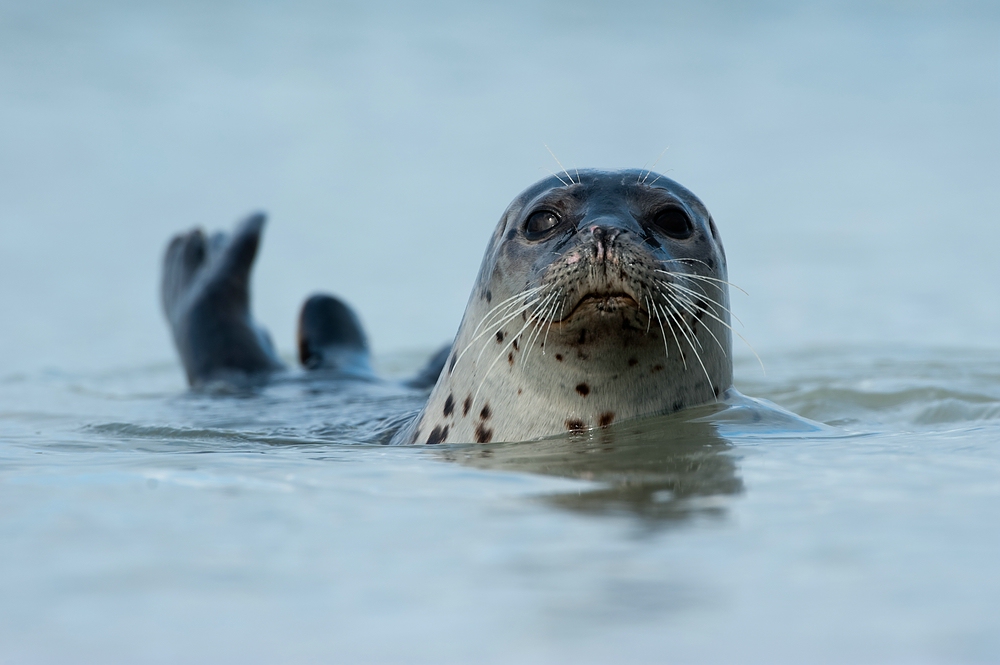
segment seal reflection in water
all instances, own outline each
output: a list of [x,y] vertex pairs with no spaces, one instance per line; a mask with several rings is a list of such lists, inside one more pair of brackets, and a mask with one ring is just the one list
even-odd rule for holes
[[[542,180],[518,196],[503,215],[489,243],[479,275],[454,343],[437,355],[410,385],[417,388],[433,387],[423,411],[394,435],[395,443],[443,443],[521,441],[586,430],[717,401],[732,385],[731,343],[725,255],[716,227],[702,201],[678,183],[647,171],[630,170],[615,172],[590,171]],[[257,379],[283,367],[267,335],[250,317],[248,282],[264,221],[259,215],[246,220],[232,236],[206,237],[199,229],[173,239],[166,254],[163,283],[164,308],[191,385]],[[314,296],[304,305],[299,324],[299,358],[307,369],[334,369],[352,376],[373,377],[365,338],[354,312],[331,296]]]
[[524,472],[584,481],[579,487],[540,496],[541,501],[562,509],[585,514],[631,514],[640,518],[650,527],[677,524],[694,517],[720,517],[725,514],[730,497],[742,493],[743,486],[730,443],[719,433],[711,418],[724,405],[705,405],[677,414],[654,417],[622,424],[614,428],[592,430],[530,443],[509,443],[441,447],[440,454],[444,459],[480,469]]

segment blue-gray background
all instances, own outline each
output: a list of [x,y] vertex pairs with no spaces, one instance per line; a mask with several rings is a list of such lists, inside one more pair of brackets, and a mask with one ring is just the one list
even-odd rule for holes
[[994,3],[640,2],[372,3],[5,2],[0,11],[0,368],[8,372],[44,367],[99,369],[168,360],[174,355],[158,308],[157,280],[161,252],[171,233],[197,225],[227,229],[240,215],[260,207],[272,215],[253,287],[255,312],[285,352],[292,350],[296,308],[315,289],[341,294],[358,308],[378,351],[432,347],[453,336],[490,232],[511,197],[557,166],[543,146],[548,145],[567,167],[642,167],[667,149],[656,168],[700,194],[718,221],[729,253],[731,279],[751,294],[735,296],[735,309],[758,350],[875,341],[944,345],[997,346],[1000,224],[1000,7]]

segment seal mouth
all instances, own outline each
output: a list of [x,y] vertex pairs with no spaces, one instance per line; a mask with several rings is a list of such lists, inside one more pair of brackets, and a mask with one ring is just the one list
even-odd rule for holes
[[639,303],[629,294],[622,292],[589,293],[583,296],[570,311],[556,322],[566,321],[582,310],[591,310],[601,314],[611,314],[627,309],[640,309]]

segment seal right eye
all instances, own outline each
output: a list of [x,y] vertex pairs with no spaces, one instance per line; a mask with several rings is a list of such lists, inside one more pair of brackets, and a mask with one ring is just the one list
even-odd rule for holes
[[558,226],[561,220],[557,214],[550,210],[538,210],[529,216],[525,225],[525,236],[530,240],[538,240]]

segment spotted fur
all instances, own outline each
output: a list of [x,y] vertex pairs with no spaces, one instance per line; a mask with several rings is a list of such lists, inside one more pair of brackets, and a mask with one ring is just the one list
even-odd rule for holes
[[[418,443],[518,441],[609,426],[614,423],[715,401],[732,383],[730,320],[725,255],[716,227],[700,200],[676,182],[642,170],[614,172],[586,171],[543,180],[521,194],[504,213],[488,245],[478,278],[453,346],[448,372],[442,372],[423,411],[397,441]],[[543,212],[542,235],[532,236],[532,214]],[[548,231],[546,214],[560,221]],[[688,238],[675,237],[684,232],[683,219],[690,225]]]

